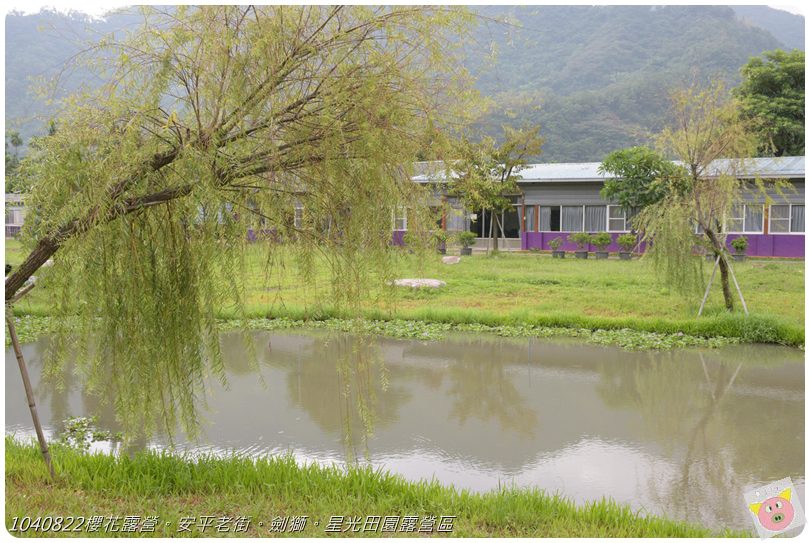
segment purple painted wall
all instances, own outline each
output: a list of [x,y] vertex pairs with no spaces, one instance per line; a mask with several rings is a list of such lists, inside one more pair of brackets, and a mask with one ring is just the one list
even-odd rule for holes
[[[804,234],[744,234],[748,238],[749,245],[746,254],[750,256],[762,256],[804,258],[805,254],[804,241],[805,237]],[[730,251],[735,252],[731,247],[731,241],[744,235],[742,234],[730,234],[727,239],[727,244]]]
[[406,231],[398,230],[394,230],[392,233],[392,245],[399,246],[405,246],[404,240],[404,236],[406,233]]
[[[759,257],[781,257],[804,258],[805,254],[804,247],[804,234],[746,234],[749,244],[747,255]],[[557,237],[563,238],[564,242],[560,249],[567,251],[574,251],[577,247],[575,243],[568,240],[569,233],[551,232],[523,232],[521,236],[521,249],[526,250],[534,248],[542,250],[552,250],[548,245],[549,241]],[[611,233],[613,243],[606,249],[610,252],[618,252],[619,248],[615,242],[620,233]],[[727,239],[729,250],[733,252],[730,242],[741,235],[729,235]],[[594,251],[595,247],[591,245],[587,250]],[[641,250],[645,248],[642,243]]]

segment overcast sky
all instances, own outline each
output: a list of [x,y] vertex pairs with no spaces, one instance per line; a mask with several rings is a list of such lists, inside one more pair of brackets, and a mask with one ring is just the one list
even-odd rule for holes
[[[3,8],[6,14],[10,11],[21,11],[25,13],[35,13],[45,6],[55,8],[59,11],[78,11],[98,16],[112,9],[131,4],[123,2],[83,2],[74,0],[62,1],[53,1],[40,3],[36,2],[22,2],[16,0],[9,2],[3,2]],[[778,4],[767,4],[771,7],[801,15],[805,15],[805,9],[798,0],[794,3]],[[616,0],[612,2],[601,2],[597,0],[571,2],[564,0],[560,0],[556,2],[539,2],[544,3],[568,4],[575,3],[591,5],[602,3],[641,4],[653,4],[651,1],[642,2],[622,0]],[[712,2],[703,2],[699,1],[679,2],[675,3],[698,4],[712,4]],[[482,2],[478,1],[468,2],[452,2],[441,2],[444,3],[465,3],[486,4],[491,2]],[[741,1],[734,4],[758,4],[758,2],[749,2]],[[211,3],[210,2],[194,2],[197,3]],[[362,1],[353,3],[367,3]],[[165,5],[169,2],[161,2]],[[385,3],[378,1],[374,3]]]

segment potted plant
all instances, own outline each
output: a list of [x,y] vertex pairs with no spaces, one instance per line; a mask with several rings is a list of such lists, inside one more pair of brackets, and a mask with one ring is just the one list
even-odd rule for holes
[[733,257],[735,261],[744,261],[746,256],[746,252],[748,247],[748,240],[746,236],[741,236],[731,241],[731,245],[735,251]]
[[446,245],[448,238],[446,231],[442,230],[437,230],[433,232],[433,237],[437,245],[437,249],[439,253],[443,255],[446,254]]
[[461,231],[457,236],[458,241],[462,246],[460,253],[462,255],[466,255],[468,256],[472,254],[472,246],[475,242],[477,238],[476,234],[472,232],[466,231]]
[[550,240],[548,243],[552,250],[552,258],[565,258],[565,251],[559,249],[563,242],[562,238],[558,236]]
[[577,250],[575,252],[575,258],[582,259],[587,259],[588,253],[588,247],[587,247],[591,240],[591,235],[586,232],[578,232],[569,236],[569,239],[574,242],[577,246]]
[[612,239],[609,233],[605,232],[599,232],[601,233],[594,234],[591,238],[591,243],[599,249],[595,253],[597,259],[607,259],[609,254],[606,248],[612,243]]
[[637,243],[636,235],[631,234],[623,234],[616,239],[617,243],[622,250],[619,253],[619,258],[622,260],[630,260],[632,257],[632,252]]

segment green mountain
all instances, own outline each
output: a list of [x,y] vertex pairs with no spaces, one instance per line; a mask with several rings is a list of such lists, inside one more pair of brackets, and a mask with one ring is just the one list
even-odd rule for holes
[[[474,43],[467,47],[466,66],[477,76],[479,90],[494,100],[493,110],[478,124],[480,128],[494,136],[500,133],[499,125],[517,123],[539,124],[546,139],[542,161],[597,161],[612,150],[649,141],[649,135],[658,130],[666,120],[669,91],[674,87],[716,79],[725,80],[730,87],[739,83],[739,68],[751,57],[785,45],[767,31],[741,20],[732,8],[707,6],[519,6],[515,7],[482,7],[477,10],[484,20]],[[487,55],[492,49],[495,53],[494,60]]]
[[[598,161],[611,150],[644,142],[665,122],[668,90],[694,80],[723,79],[735,86],[739,80],[739,69],[752,55],[804,42],[804,18],[762,6],[719,7],[709,6],[476,6],[480,21],[471,43],[464,44],[465,66],[478,78],[477,87],[492,99],[493,107],[477,126],[487,132],[499,136],[501,124],[539,124],[546,141],[541,161]],[[59,81],[48,97],[56,99],[81,86],[98,84],[90,72],[77,65],[63,71],[66,61],[106,34],[128,28],[140,19],[133,13],[112,14],[100,20],[77,14],[66,15],[48,11],[33,15],[11,14],[6,17],[6,127],[20,130],[24,138],[44,133],[48,120],[59,108],[31,91],[31,83],[40,78]]]

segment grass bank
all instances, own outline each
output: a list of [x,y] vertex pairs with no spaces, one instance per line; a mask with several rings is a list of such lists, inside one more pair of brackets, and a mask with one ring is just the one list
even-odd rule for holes
[[[561,330],[560,335],[581,335],[600,330],[610,332],[606,337],[628,330],[642,333],[710,338],[729,338],[735,341],[804,346],[804,261],[761,260],[735,263],[736,274],[752,315],[724,312],[719,286],[711,292],[703,318],[696,318],[697,305],[661,286],[645,261],[552,259],[546,255],[501,253],[496,256],[474,255],[455,265],[444,265],[437,254],[421,259],[403,252],[395,262],[398,277],[430,277],[445,281],[448,286],[437,290],[410,291],[403,289],[385,293],[371,286],[360,306],[366,320],[393,323],[404,321],[456,327],[478,326],[506,329],[511,327]],[[272,318],[312,323],[352,317],[329,303],[331,286],[327,266],[321,261],[306,281],[302,280],[294,258],[280,258],[286,265],[268,268],[265,248],[258,244],[248,249],[246,316],[251,319]],[[17,314],[49,315],[48,292],[35,290],[16,308]],[[25,256],[17,241],[7,241],[6,260],[14,265]],[[222,307],[221,318],[234,319],[234,312]]]
[[[452,533],[438,533],[435,525],[432,534],[474,537],[699,537],[718,535],[751,537],[750,533],[718,533],[696,526],[638,514],[607,500],[577,507],[565,498],[550,496],[534,490],[509,489],[482,494],[459,491],[431,482],[408,482],[396,476],[366,468],[343,470],[335,467],[299,466],[289,457],[257,459],[204,457],[193,460],[152,452],[138,453],[132,457],[89,454],[57,445],[52,449],[58,480],[50,483],[37,446],[6,438],[6,525],[11,527],[14,517],[93,516],[120,517],[119,530],[126,516],[159,517],[154,532],[142,532],[140,523],[135,535],[150,536],[217,535],[215,527],[221,518],[230,518],[228,535],[257,536],[272,535],[273,517],[308,516],[306,527],[300,532],[287,532],[283,535],[324,536],[332,515],[366,518],[376,516],[418,516],[417,530],[428,517],[454,516]],[[375,532],[347,532],[342,535],[386,535],[412,536],[426,533],[412,532],[381,533],[380,528]],[[196,517],[191,533],[177,533],[182,517]],[[251,518],[247,531],[235,532],[235,519],[239,517]],[[209,516],[217,520],[202,532],[199,518]],[[82,531],[79,535],[134,535],[121,532],[109,533]],[[46,535],[29,530],[24,536]]]

